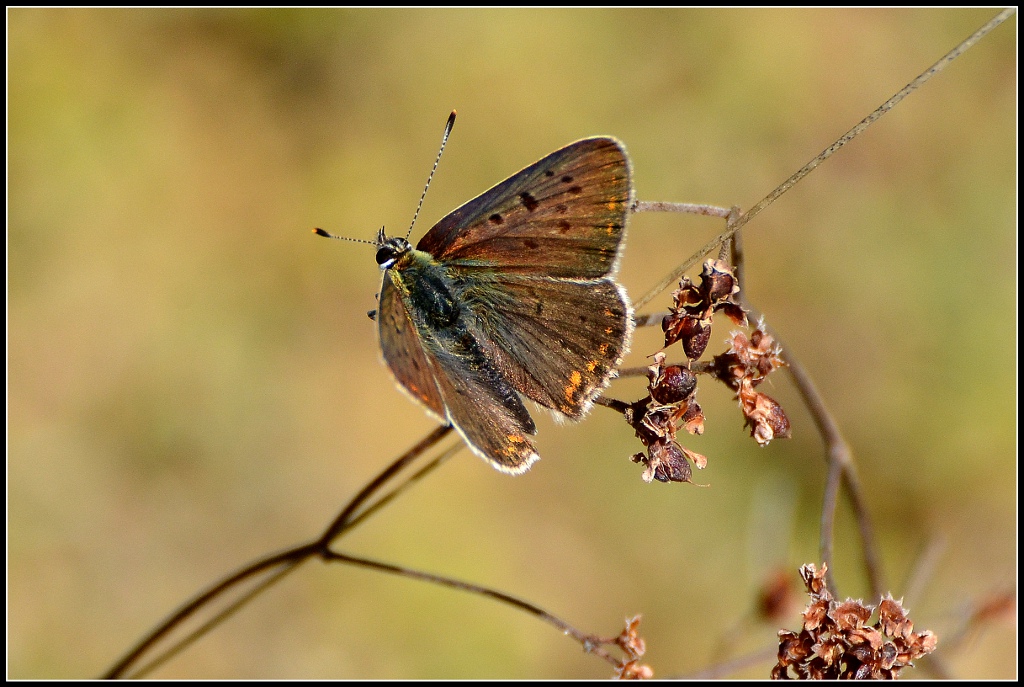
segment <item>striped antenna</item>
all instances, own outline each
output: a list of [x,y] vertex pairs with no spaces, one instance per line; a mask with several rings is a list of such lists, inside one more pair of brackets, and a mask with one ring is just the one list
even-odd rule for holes
[[449,116],[445,128],[440,149],[437,156],[420,199],[409,229],[405,238],[408,240],[423,203],[426,193],[437,167],[445,146],[453,127],[457,113],[454,109]]
[[315,228],[311,231],[319,236],[339,240],[344,240],[378,246],[377,242],[334,235],[320,228]]

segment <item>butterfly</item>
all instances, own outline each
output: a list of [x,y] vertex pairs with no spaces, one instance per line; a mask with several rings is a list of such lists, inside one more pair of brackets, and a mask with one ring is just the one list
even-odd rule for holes
[[378,233],[376,261],[384,273],[376,317],[383,358],[398,384],[438,419],[451,424],[473,451],[503,473],[522,474],[539,458],[532,438],[537,429],[522,396],[573,421],[582,418],[614,375],[628,350],[633,328],[632,310],[625,289],[614,280],[633,196],[630,164],[622,143],[608,136],[582,139],[553,152],[448,214],[431,228],[413,249],[407,239]]

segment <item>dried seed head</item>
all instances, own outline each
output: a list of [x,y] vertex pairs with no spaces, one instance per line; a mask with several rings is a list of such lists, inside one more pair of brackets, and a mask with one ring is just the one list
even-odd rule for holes
[[913,660],[933,651],[937,643],[935,635],[928,631],[916,633],[901,604],[887,594],[878,605],[878,622],[867,626],[874,608],[858,600],[835,601],[826,584],[824,564],[820,571],[812,564],[806,564],[800,571],[811,600],[803,615],[803,629],[798,633],[784,630],[779,633],[778,662],[771,672],[772,679],[798,678],[803,679],[894,679]]

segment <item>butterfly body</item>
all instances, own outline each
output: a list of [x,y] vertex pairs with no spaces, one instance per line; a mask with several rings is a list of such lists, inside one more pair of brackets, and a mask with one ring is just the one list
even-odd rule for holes
[[523,473],[538,457],[531,437],[537,430],[519,395],[572,419],[580,419],[612,377],[627,350],[633,326],[628,297],[612,276],[619,256],[632,191],[628,161],[620,143],[610,138],[589,138],[570,144],[535,163],[449,214],[428,231],[415,249],[403,238],[378,236],[377,262],[384,271],[377,320],[384,359],[400,386],[439,418],[452,424],[473,450],[503,472]]

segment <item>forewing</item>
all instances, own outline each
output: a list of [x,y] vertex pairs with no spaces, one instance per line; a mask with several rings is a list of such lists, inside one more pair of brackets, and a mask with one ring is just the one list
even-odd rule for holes
[[491,363],[473,336],[467,330],[452,336],[444,335],[427,340],[425,350],[447,412],[448,419],[474,452],[487,460],[499,470],[513,474],[525,472],[538,457],[534,444],[528,436],[537,432],[533,421],[519,397],[506,379]]
[[550,154],[460,207],[439,221],[420,241],[418,248],[432,254],[437,260],[468,270],[497,268],[512,273],[584,279],[599,278],[614,271],[632,197],[631,173],[627,156],[621,143],[607,136],[580,140]]
[[387,274],[385,274],[380,294],[377,318],[379,334],[383,358],[399,385],[443,421],[446,416],[443,403],[418,335],[398,291]]
[[561,280],[490,273],[465,292],[465,301],[474,312],[487,338],[494,346],[495,365],[503,370],[516,389],[536,402],[574,419],[580,418],[590,407],[594,397],[608,384],[628,351],[633,325],[631,309],[623,288],[610,279],[587,281]]

